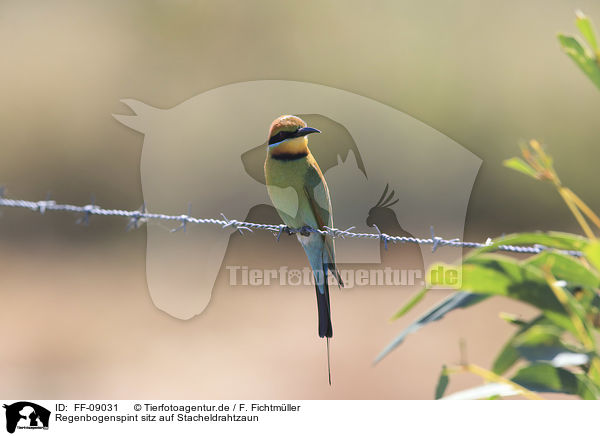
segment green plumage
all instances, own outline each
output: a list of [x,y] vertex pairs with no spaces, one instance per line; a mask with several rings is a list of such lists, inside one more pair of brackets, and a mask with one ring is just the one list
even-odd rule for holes
[[[319,171],[313,164],[314,160],[310,154],[308,156],[293,160],[277,160],[269,157],[265,164],[265,171],[267,187],[270,196],[284,223],[290,227],[296,228],[308,225],[314,228],[318,228],[318,221],[311,208],[308,194],[313,196],[318,207],[317,212],[324,224],[328,226],[332,225],[331,220],[329,195],[327,186]],[[297,209],[295,215],[293,209]]]
[[[308,148],[306,134],[318,132],[318,130],[306,127],[306,123],[299,118],[292,116],[283,116],[274,121],[270,130],[268,151],[265,163],[265,174],[267,189],[272,202],[282,220],[288,227],[297,229],[308,226],[314,229],[322,229],[326,226],[333,227],[330,198],[328,188],[322,173],[317,163]],[[334,241],[329,235],[311,232],[306,235],[299,233],[295,234],[303,247],[310,263],[315,280],[318,314],[318,336],[327,338],[329,369],[329,338],[333,336],[328,280],[328,271],[332,273],[342,287],[343,285],[335,264],[335,252]]]

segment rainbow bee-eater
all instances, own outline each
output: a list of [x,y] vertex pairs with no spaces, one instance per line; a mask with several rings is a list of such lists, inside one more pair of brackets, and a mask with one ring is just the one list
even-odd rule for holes
[[[300,117],[285,115],[274,120],[270,127],[265,168],[266,185],[270,198],[280,217],[288,228],[298,229],[303,228],[322,229],[326,226],[333,227],[333,221],[329,191],[323,175],[315,159],[308,148],[308,135],[321,132],[309,126]],[[318,335],[327,339],[327,356],[329,381],[331,385],[331,377],[329,353],[329,340],[333,333],[332,328],[330,302],[327,273],[331,272],[341,287],[343,284],[335,263],[334,239],[328,235],[305,230],[296,234],[307,255],[315,280],[318,316]]]

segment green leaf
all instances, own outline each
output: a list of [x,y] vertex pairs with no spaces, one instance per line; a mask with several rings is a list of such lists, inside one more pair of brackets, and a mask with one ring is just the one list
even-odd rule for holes
[[566,314],[565,310],[548,285],[541,270],[537,267],[521,263],[510,257],[494,254],[483,254],[476,257],[470,258],[463,264],[462,273],[462,290],[470,292],[504,296],[528,303],[544,311],[549,311],[559,314]]
[[543,362],[548,363],[555,367],[574,366],[579,366],[588,364],[590,360],[590,355],[580,352],[575,348],[564,343],[561,339],[564,330],[558,326],[550,323],[547,319],[541,318],[539,322],[533,324],[528,328],[517,334],[511,342],[516,352],[525,359],[531,362]]
[[490,245],[478,249],[471,252],[468,257],[474,256],[485,252],[496,251],[499,245],[541,245],[546,247],[567,250],[581,251],[586,247],[589,242],[586,238],[574,234],[559,232],[531,232],[529,233],[522,233],[512,234],[496,239]]
[[486,383],[484,385],[468,389],[451,394],[443,398],[443,400],[467,400],[490,399],[511,396],[520,395],[520,392],[515,389],[511,386],[503,383]]
[[510,168],[517,171],[536,179],[538,178],[538,172],[533,168],[526,162],[522,159],[518,157],[514,157],[503,161],[503,165],[508,168]]
[[540,323],[549,321],[542,316],[540,316],[525,324],[520,328],[518,330],[504,346],[496,358],[492,367],[492,371],[497,374],[502,375],[512,367],[521,357],[520,353],[517,350],[514,343],[516,338],[533,326]]
[[560,339],[565,330],[557,325],[553,324],[551,320],[541,315],[518,330],[505,345],[493,364],[492,371],[500,375],[505,374],[521,357],[531,362],[545,362],[557,367],[568,366],[577,366],[587,364],[590,359],[589,354],[583,353],[573,347],[566,344]]
[[575,374],[563,368],[557,368],[545,363],[537,363],[520,369],[512,379],[512,381],[530,390],[540,392],[550,392],[565,393],[579,396],[584,399],[598,399],[599,395],[598,389],[585,374]]
[[596,292],[600,285],[600,277],[582,263],[580,259],[574,257],[553,252],[544,252],[540,254],[530,258],[525,263],[536,266],[539,268],[550,267],[550,271],[557,280],[562,280],[568,283],[566,288],[570,293],[574,295],[577,302],[583,308],[585,312],[600,308],[600,298]]
[[598,271],[600,271],[600,242],[594,241],[589,244],[584,250],[584,254],[586,258],[594,267]]
[[424,326],[432,322],[440,320],[448,313],[459,308],[465,308],[477,304],[488,297],[485,295],[481,295],[464,292],[456,292],[434,306],[407,327],[392,341],[385,347],[375,359],[374,364],[376,364],[401,344],[408,335],[417,331]]
[[572,352],[569,348],[562,345],[550,346],[540,345],[538,346],[527,346],[517,347],[517,350],[521,357],[531,362],[542,363],[547,363],[555,367],[580,366],[587,365],[590,361],[590,355],[585,353]]
[[518,352],[510,340],[503,348],[496,358],[493,364],[492,369],[493,372],[500,375],[504,374],[507,371],[518,361],[521,356]]
[[[548,285],[543,271],[539,268],[506,256],[485,253],[472,257],[464,262],[461,275],[462,281],[461,289],[469,292],[503,296],[515,299],[529,304],[543,311],[544,315],[555,323],[577,336],[582,340],[594,341],[590,336],[589,324],[585,318],[585,312],[582,306],[570,293],[566,292],[566,307],[559,301],[552,288]],[[584,339],[582,336],[581,325],[585,326]]]
[[442,398],[449,383],[449,379],[446,366],[444,365],[441,372],[436,388],[435,393],[435,399],[437,400],[441,398]]
[[537,323],[535,323],[516,336],[513,342],[516,347],[528,346],[531,347],[543,345],[548,346],[560,345],[560,336],[563,334],[564,330],[557,326],[549,323],[543,318]]
[[[595,336],[593,327],[588,319],[586,311],[580,302],[576,299],[574,295],[569,292],[564,292],[564,296],[566,299],[563,306],[566,310],[572,320],[570,324],[576,328],[574,330],[570,330],[587,348],[596,350]],[[586,346],[586,340],[588,343]]]
[[[571,256],[553,252],[544,252],[527,259],[526,264],[535,266],[539,268],[549,267],[554,277],[558,280],[563,280],[567,282],[570,288],[578,286],[584,287],[590,290],[594,290],[600,286],[600,278],[586,267],[580,260]],[[587,246],[583,252],[587,252]]]
[[395,320],[401,317],[409,311],[419,302],[423,299],[428,290],[426,287],[416,294],[398,311],[392,316],[391,320]]
[[576,11],[576,24],[582,34],[594,52],[598,51],[598,46],[594,29],[590,19],[580,11]]
[[[570,312],[580,319],[589,333],[590,328],[586,318],[587,309],[596,306],[600,307],[600,299],[594,291],[600,286],[600,278],[582,264],[577,258],[559,253],[547,251],[520,262],[511,257],[485,253],[485,251],[502,244],[530,244],[541,243],[546,246],[552,246],[568,250],[581,250],[588,246],[588,241],[580,236],[557,232],[548,233],[530,233],[510,235],[499,240],[494,244],[479,250],[465,259],[461,272],[462,292],[455,293],[425,313],[400,333],[376,358],[375,364],[401,344],[408,335],[415,332],[425,325],[438,320],[454,309],[467,307],[476,304],[493,295],[500,295],[528,303],[542,310],[548,321],[576,335],[580,332],[574,327]],[[563,306],[547,283],[543,271],[547,266],[557,279],[567,281],[567,291],[578,294],[576,299],[570,293],[568,303],[569,311]],[[494,363],[494,372],[502,373],[511,367],[520,357],[515,345],[507,344]],[[414,307],[422,298],[426,291],[422,290],[410,300],[396,315],[401,316]]]
[[578,38],[561,34],[559,34],[558,38],[561,45],[566,54],[570,57],[597,87],[600,88],[600,69],[596,60],[595,55],[591,54],[588,50],[583,47]]
[[519,327],[522,327],[528,324],[526,321],[522,320],[520,316],[514,314],[510,314],[505,312],[501,312],[500,314],[499,312],[499,317],[509,323]]

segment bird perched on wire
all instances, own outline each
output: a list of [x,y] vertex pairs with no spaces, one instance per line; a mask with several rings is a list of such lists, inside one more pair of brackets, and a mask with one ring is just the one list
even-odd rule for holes
[[295,234],[305,251],[314,275],[316,291],[318,316],[318,335],[327,339],[327,357],[329,384],[331,384],[331,376],[329,352],[329,339],[333,336],[328,281],[328,271],[332,273],[341,288],[343,283],[335,263],[335,250],[333,238],[328,235],[307,231],[307,227],[314,229],[322,229],[326,226],[333,227],[333,221],[329,191],[323,175],[308,147],[307,135],[321,131],[308,126],[301,118],[291,115],[283,115],[274,120],[270,127],[267,154],[264,168],[267,188],[270,199],[284,223],[290,228],[306,228],[301,232]]

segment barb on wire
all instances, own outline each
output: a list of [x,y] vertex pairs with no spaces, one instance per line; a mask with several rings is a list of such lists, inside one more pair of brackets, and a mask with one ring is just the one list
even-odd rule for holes
[[[146,218],[147,213],[146,206],[145,201],[140,208],[134,212],[133,210],[126,228],[127,232],[134,228],[137,229],[146,222],[148,218]],[[111,215],[109,212],[104,215]]]
[[185,234],[187,228],[187,224],[192,213],[191,211],[192,209],[192,204],[190,201],[188,204],[188,211],[187,215],[180,215],[180,219],[181,223],[177,228],[171,230],[172,233],[182,230]]
[[222,228],[233,227],[235,227],[243,236],[243,230],[246,230],[253,233],[252,229],[245,225],[247,223],[236,221],[238,220],[229,220],[222,212],[221,215],[224,220],[226,224],[222,226]]
[[95,202],[95,196],[93,195],[92,194],[90,204],[83,206],[85,210],[83,216],[78,219],[77,219],[76,223],[81,225],[88,226],[89,224],[89,218],[91,213],[90,211],[94,209],[96,207]]
[[[376,224],[373,224],[373,225],[378,233],[380,239],[384,244],[384,248],[387,252],[388,246],[388,242],[390,239],[389,235],[386,234],[381,232],[379,228]],[[393,241],[394,243],[397,241]]]
[[[47,211],[60,211],[78,213],[82,213],[81,222],[88,223],[90,215],[109,216],[118,216],[128,218],[127,230],[138,227],[151,220],[180,222],[180,225],[172,232],[182,229],[185,233],[187,224],[209,224],[218,225],[224,228],[234,228],[242,234],[244,229],[250,232],[256,229],[270,231],[278,240],[284,232],[290,235],[298,233],[302,234],[317,233],[330,236],[334,238],[349,238],[378,239],[383,242],[386,250],[389,242],[412,243],[422,245],[432,245],[432,252],[443,246],[467,248],[479,248],[488,246],[492,244],[492,239],[488,237],[485,243],[460,241],[458,238],[446,239],[435,235],[433,227],[431,227],[431,238],[422,238],[402,236],[392,236],[382,232],[375,226],[377,233],[359,233],[351,231],[354,227],[344,230],[333,228],[315,229],[305,226],[301,228],[295,229],[282,224],[264,224],[247,222],[229,219],[222,213],[222,219],[204,218],[196,218],[191,216],[191,204],[188,205],[188,215],[171,215],[147,212],[145,202],[140,209],[132,211],[109,209],[104,209],[95,204],[93,197],[91,204],[80,206],[65,204],[58,204],[47,197],[44,201],[32,201],[4,198],[4,189],[0,187],[0,206],[27,209],[43,214]],[[496,250],[517,253],[536,254],[551,248],[537,244],[532,246],[499,245]],[[581,257],[582,252],[574,250],[560,250],[561,252],[572,256]]]

